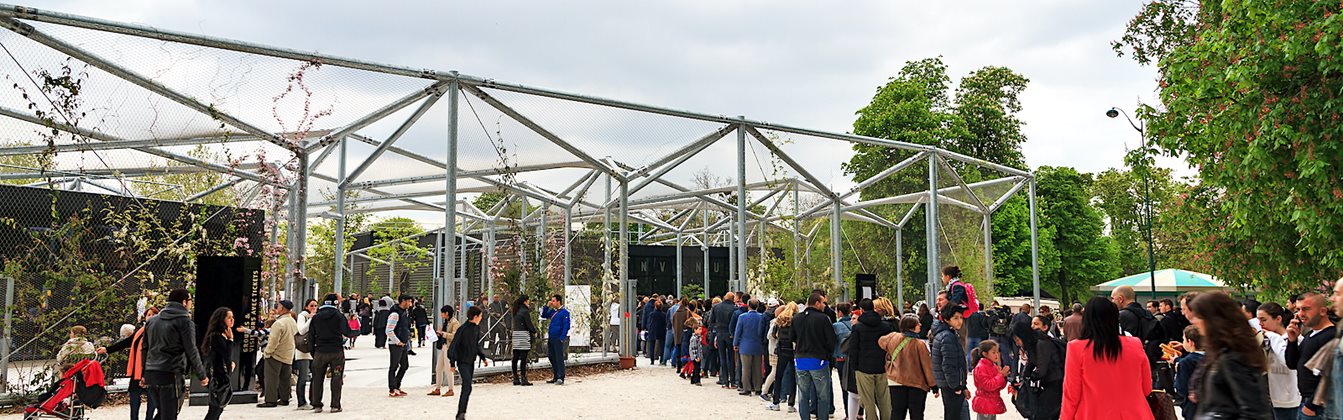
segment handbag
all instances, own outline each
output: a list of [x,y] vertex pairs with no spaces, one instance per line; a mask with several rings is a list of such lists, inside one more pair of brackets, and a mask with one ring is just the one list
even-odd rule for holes
[[1155,390],[1148,394],[1146,398],[1148,405],[1152,412],[1154,420],[1179,420],[1175,412],[1173,402],[1170,396],[1164,390]]
[[1016,394],[1012,399],[1013,404],[1023,418],[1031,418],[1035,413],[1036,402],[1040,390],[1033,386],[1021,384],[1016,386],[1017,390]]
[[295,334],[294,341],[295,349],[300,352],[305,353],[311,353],[311,348],[310,344],[309,335],[312,330],[310,329],[308,334]]

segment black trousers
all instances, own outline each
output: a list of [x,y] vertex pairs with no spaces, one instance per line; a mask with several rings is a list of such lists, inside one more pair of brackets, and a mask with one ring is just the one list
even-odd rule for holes
[[343,386],[343,376],[345,364],[345,356],[343,351],[330,353],[313,353],[312,367],[313,371],[312,378],[310,403],[315,408],[323,407],[324,382],[327,372],[331,372],[331,408],[341,408],[341,398]]
[[408,349],[407,345],[396,345],[388,344],[390,359],[388,374],[388,381],[389,391],[394,391],[400,389],[405,374],[409,367],[408,353]]
[[235,390],[240,391],[249,389],[253,378],[256,374],[257,352],[241,352],[238,363],[239,375],[238,373],[239,380]]
[[907,413],[910,420],[923,420],[927,396],[929,393],[918,388],[901,386],[893,386],[889,388],[892,405],[893,414],[892,418],[898,420],[905,420]]
[[527,376],[527,367],[529,360],[529,356],[530,350],[524,350],[516,349],[512,351],[511,368],[511,372],[515,383],[524,382],[522,383],[529,382]]
[[473,387],[472,385],[474,370],[474,360],[468,362],[458,363],[457,367],[458,373],[461,378],[461,392],[459,398],[457,413],[458,416],[465,415]]
[[940,395],[944,408],[944,419],[958,419],[962,418],[962,414],[965,401],[964,390],[961,394],[957,394],[951,388],[939,387]]
[[184,377],[181,373],[158,371],[144,371],[144,377],[148,390],[158,404],[158,420],[177,420],[184,390]]

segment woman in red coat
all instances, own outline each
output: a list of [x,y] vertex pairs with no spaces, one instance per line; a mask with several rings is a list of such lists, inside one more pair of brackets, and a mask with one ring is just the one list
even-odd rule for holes
[[1137,338],[1120,336],[1118,309],[1109,301],[1101,297],[1093,297],[1087,304],[1083,312],[1083,330],[1080,338],[1069,343],[1065,365],[1062,419],[1152,420],[1153,416],[1145,397],[1152,391],[1150,366],[1141,343]]

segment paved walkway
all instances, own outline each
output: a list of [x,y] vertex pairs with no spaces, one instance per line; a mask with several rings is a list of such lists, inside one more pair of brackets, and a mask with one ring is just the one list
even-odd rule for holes
[[[515,387],[510,384],[478,384],[473,392],[468,419],[626,419],[647,417],[686,418],[704,418],[710,413],[720,413],[719,418],[746,419],[799,419],[798,415],[765,410],[763,402],[757,397],[740,396],[733,390],[722,389],[713,384],[714,378],[706,378],[704,387],[694,387],[679,379],[670,367],[646,366],[647,359],[640,359],[640,369],[599,374],[587,377],[572,377],[565,386],[553,386],[538,381],[534,387]],[[237,419],[268,418],[304,419],[451,419],[457,407],[457,397],[432,397],[424,395],[429,389],[430,379],[428,346],[411,358],[411,367],[405,379],[404,388],[411,395],[394,399],[386,396],[386,380],[387,352],[367,345],[349,352],[348,377],[343,399],[344,413],[339,414],[302,412],[290,407],[259,409],[252,405],[234,405],[225,410],[224,418]],[[100,408],[89,413],[90,419],[129,419],[129,406],[121,405]],[[181,419],[203,419],[206,409],[202,406],[184,408]],[[929,398],[927,419],[941,419],[941,400]],[[1009,408],[1009,414],[998,418],[1005,420],[1021,419]],[[20,419],[18,415],[0,416],[1,420]]]

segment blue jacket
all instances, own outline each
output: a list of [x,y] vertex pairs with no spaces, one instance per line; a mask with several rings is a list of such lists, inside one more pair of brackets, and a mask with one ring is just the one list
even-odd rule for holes
[[737,324],[740,316],[747,312],[746,305],[737,305],[735,310],[731,314],[728,331],[734,335],[737,330]]
[[767,350],[765,344],[766,324],[762,313],[750,311],[739,316],[734,333],[733,345],[739,348],[739,353],[745,355],[765,355]]
[[839,360],[845,360],[845,354],[841,351],[840,344],[852,333],[851,319],[848,315],[840,318],[832,324],[837,339],[835,347],[833,351],[832,358]]
[[667,332],[668,321],[666,312],[654,309],[647,317],[645,321],[646,330],[648,331],[648,340],[664,340]]
[[569,311],[563,307],[557,310],[552,309],[548,306],[545,306],[541,318],[550,320],[548,327],[548,337],[553,338],[563,339],[568,337],[571,323]]
[[933,340],[930,349],[930,353],[935,382],[938,387],[956,390],[965,390],[968,371],[966,354],[961,345],[959,336],[945,323],[935,323],[932,333]]

